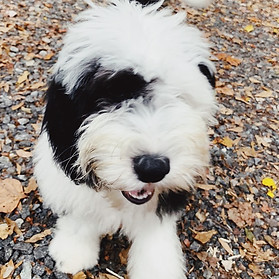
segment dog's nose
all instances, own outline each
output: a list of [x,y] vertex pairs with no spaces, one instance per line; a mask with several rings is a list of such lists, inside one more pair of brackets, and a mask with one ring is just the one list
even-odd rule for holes
[[137,175],[139,180],[146,183],[153,183],[161,181],[169,172],[170,170],[170,163],[169,158],[168,158],[164,156],[154,155],[144,154],[146,155],[137,156],[133,158],[134,170]]

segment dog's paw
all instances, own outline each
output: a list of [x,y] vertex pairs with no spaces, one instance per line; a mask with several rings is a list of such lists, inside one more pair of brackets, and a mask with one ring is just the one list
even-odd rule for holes
[[57,270],[61,271],[61,272],[74,274],[81,270],[86,269],[92,268],[98,263],[99,245],[94,245],[94,243],[80,239],[73,237],[64,236],[60,234],[57,234],[50,244],[49,248],[49,252],[52,257],[55,261]]

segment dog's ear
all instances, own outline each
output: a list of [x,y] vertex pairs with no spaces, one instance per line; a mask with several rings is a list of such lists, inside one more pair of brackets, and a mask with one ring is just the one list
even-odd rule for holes
[[199,64],[198,65],[198,66],[201,72],[208,80],[208,81],[212,87],[213,88],[215,88],[216,82],[214,72],[211,70],[210,70],[208,66],[202,63],[201,63]]

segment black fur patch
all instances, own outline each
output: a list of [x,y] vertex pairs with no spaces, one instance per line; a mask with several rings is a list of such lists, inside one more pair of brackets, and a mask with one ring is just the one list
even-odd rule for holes
[[66,90],[61,84],[53,79],[46,94],[47,105],[43,122],[43,129],[48,132],[51,144],[55,154],[55,158],[67,175],[77,184],[85,181],[79,179],[79,175],[77,169],[74,165],[78,157],[76,144],[80,135],[77,134],[78,130],[83,122],[88,116],[101,110],[103,105],[107,106],[119,104],[128,99],[136,98],[140,95],[144,94],[147,85],[142,76],[135,74],[130,70],[124,70],[116,73],[106,72],[99,73],[100,67],[96,64],[92,64],[89,71],[84,75],[79,83],[79,87],[74,90],[71,94],[66,94]]
[[215,89],[216,84],[215,75],[212,73],[210,71],[207,66],[203,64],[199,64],[198,66],[203,75],[205,75],[209,82],[213,89],[214,87]]
[[179,190],[181,191],[167,191],[160,194],[158,198],[158,204],[156,212],[159,217],[161,217],[165,214],[173,214],[177,213],[182,210],[186,206],[190,196],[190,193],[184,190]]

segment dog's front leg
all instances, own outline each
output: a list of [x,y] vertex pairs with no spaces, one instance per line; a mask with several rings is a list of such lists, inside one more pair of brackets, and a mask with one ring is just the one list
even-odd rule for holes
[[154,215],[151,219],[146,222],[141,223],[135,226],[132,244],[129,254],[128,269],[130,279],[186,279],[185,272],[185,263],[179,239],[176,230],[176,218],[168,216],[166,216],[161,219]]
[[56,262],[56,268],[60,271],[74,274],[83,269],[88,269],[97,264],[99,253],[99,246],[100,238],[96,227],[93,222],[88,220],[83,217],[73,216],[69,214],[58,219],[53,239],[50,244],[49,250],[50,254]]

